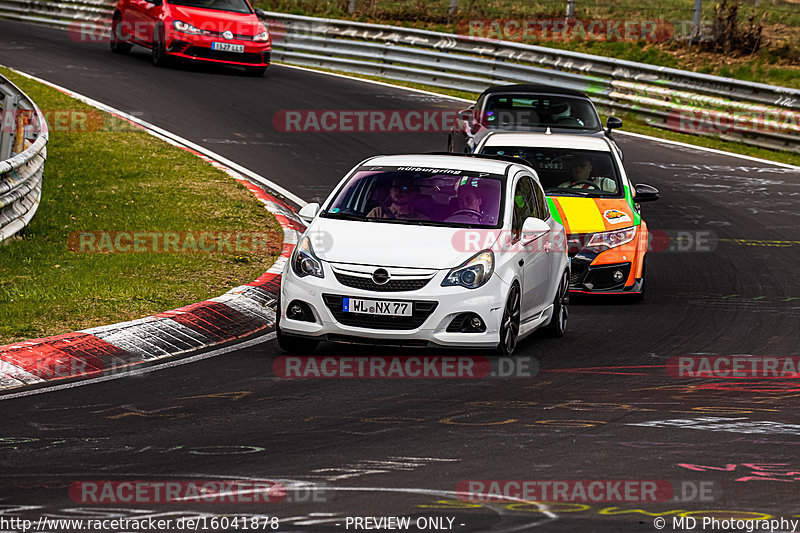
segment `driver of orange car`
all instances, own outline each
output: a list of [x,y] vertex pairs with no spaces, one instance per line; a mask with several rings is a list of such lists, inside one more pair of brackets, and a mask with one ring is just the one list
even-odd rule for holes
[[574,160],[572,168],[572,179],[559,184],[559,188],[588,189],[594,189],[606,192],[616,192],[616,185],[613,179],[605,177],[598,177],[592,176],[593,164],[591,158],[587,157],[579,157]]

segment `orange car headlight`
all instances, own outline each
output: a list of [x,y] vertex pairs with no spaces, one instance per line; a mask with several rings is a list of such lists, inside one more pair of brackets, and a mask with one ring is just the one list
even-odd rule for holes
[[636,237],[637,226],[617,230],[597,233],[593,234],[586,245],[586,248],[598,253],[626,244],[632,241]]

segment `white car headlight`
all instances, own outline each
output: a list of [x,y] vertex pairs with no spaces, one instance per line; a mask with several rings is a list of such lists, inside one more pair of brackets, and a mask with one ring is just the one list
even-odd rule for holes
[[462,286],[471,289],[477,288],[485,284],[492,275],[494,267],[494,253],[488,249],[480,252],[458,267],[450,271],[442,283],[442,286]]
[[258,42],[265,42],[269,41],[270,38],[269,31],[263,31],[253,37],[253,41]]
[[196,27],[192,25],[185,22],[176,19],[173,23],[173,28],[178,31],[183,33],[194,34],[201,34],[204,32]]
[[297,276],[304,277],[309,275],[321,278],[325,277],[321,261],[315,256],[310,240],[305,236],[297,245],[294,251],[291,261],[292,269]]
[[592,235],[586,246],[596,252],[601,252],[627,243],[633,240],[636,234],[636,226],[607,232],[596,233]]

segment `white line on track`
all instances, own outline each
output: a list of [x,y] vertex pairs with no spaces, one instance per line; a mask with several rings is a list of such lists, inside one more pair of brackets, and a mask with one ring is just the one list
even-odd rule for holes
[[[181,144],[223,164],[251,178],[261,185],[290,199],[302,207],[307,203],[299,197],[271,181],[214,152],[161,128],[95,100],[27,73],[10,68],[13,72],[63,92],[87,104],[107,112],[115,114],[139,125],[155,136],[173,143]],[[69,389],[116,379],[135,376],[192,363],[270,341],[276,337],[276,333],[273,332],[253,339],[193,356],[165,362],[121,373],[13,393],[0,396],[0,401]],[[458,492],[437,490],[407,488],[352,487],[325,487],[329,490],[355,492],[393,492],[456,496]],[[546,505],[540,502],[525,502],[539,505],[541,512],[548,518],[518,526],[498,530],[498,533],[521,531],[558,519],[558,515],[549,510]],[[400,87],[395,85],[330,73],[324,73],[352,80],[369,82],[374,84],[456,100],[467,101],[462,99],[442,95],[419,89]]]
[[[140,119],[85,96],[47,81],[15,69],[10,69],[18,74],[66,93],[92,106],[122,117],[141,126],[157,136],[174,143],[179,143],[223,164],[250,178],[259,184],[286,197],[299,205],[304,206],[306,202],[286,189],[246,168],[216,153],[168,131]],[[274,339],[276,334],[273,332],[250,340],[200,354],[122,373],[0,396],[0,401],[78,387],[125,377],[140,375],[155,371],[191,363],[260,344]],[[714,154],[742,159],[785,168],[800,170],[800,167],[750,156],[738,154],[630,132],[618,131],[617,133],[658,143],[689,148]],[[285,64],[281,66],[385,87],[434,96],[444,99],[462,102],[472,101],[420,89],[399,86],[387,83]],[[456,494],[451,491],[420,489],[365,487],[325,487],[329,490],[342,491],[350,491],[426,493],[431,495]],[[558,515],[547,509],[546,505],[540,504],[547,519],[541,521],[501,530],[506,532],[519,531],[544,524],[558,518]]]
[[[196,144],[184,138],[103,103],[48,81],[19,70],[5,67],[22,76],[57,90],[100,110],[117,115],[138,125],[146,132],[171,144],[193,150],[249,178],[257,184],[274,193],[282,195],[301,206],[305,205],[307,202],[282,187],[252,171],[214,152]],[[248,347],[271,340],[276,336],[274,332],[267,335],[194,356],[165,362],[139,369],[63,384],[48,386],[4,395],[0,395],[0,401],[67,389],[160,370],[224,354],[237,349]]]
[[[153,135],[169,142],[185,146],[221,163],[250,178],[262,186],[286,197],[303,207],[307,202],[288,190],[256,173],[216,153],[173,133],[91,98],[17,69],[8,68],[15,73],[65,93],[87,104],[107,112],[115,114],[141,126]],[[16,398],[71,388],[154,371],[204,359],[271,340],[275,336],[274,332],[265,336],[195,356],[167,362],[128,372],[16,393],[0,396],[0,400]],[[401,90],[434,96],[444,99],[462,102],[472,101],[420,89],[400,86],[388,83],[286,64],[279,64],[283,67],[356,81]],[[618,133],[659,143],[685,147],[781,167],[800,170],[800,167],[749,156],[737,154],[629,132],[619,131]]]
[[[288,490],[305,489],[335,492],[365,492],[370,493],[381,492],[411,494],[418,494],[457,499],[470,495],[463,492],[439,489],[432,489],[401,487],[350,487],[322,484],[308,481],[286,478],[277,478],[268,480],[283,484]],[[492,529],[493,532],[502,533],[520,531],[547,523],[559,518],[557,514],[549,509],[548,503],[511,496],[508,496],[505,500],[522,504],[535,505],[546,518],[525,524],[507,527],[500,529]],[[246,476],[224,476],[216,474],[206,475],[192,473],[186,477],[201,477],[231,479],[259,482],[267,481],[265,479]],[[264,491],[258,488],[231,492],[220,492],[220,495],[235,494],[252,494]],[[487,507],[502,516],[504,514],[502,506],[497,505],[493,502],[485,502]]]
[[[287,491],[305,490],[325,492],[374,493],[379,492],[386,493],[415,494],[456,499],[469,495],[462,492],[442,489],[431,489],[408,487],[349,487],[320,484],[299,479],[277,477],[269,478],[235,475],[208,474],[195,472],[172,475],[169,477],[206,480],[218,479],[226,481],[248,481],[256,483],[273,482],[283,484]],[[501,517],[508,516],[504,505],[509,502],[535,506],[544,517],[527,523],[505,526],[501,523],[494,525],[491,531],[495,533],[509,533],[526,530],[549,523],[560,518],[556,513],[550,510],[546,502],[525,499],[507,495],[503,502],[483,502],[485,508]],[[63,472],[55,474],[49,473],[45,476],[73,479],[80,479],[86,476],[86,472]],[[259,488],[233,491],[220,491],[215,495],[222,496],[241,494],[257,494],[265,491]],[[141,479],[151,477],[148,475],[144,476],[140,473],[114,473],[116,479]],[[328,524],[344,521],[345,515],[337,516],[338,513],[325,513],[330,517],[319,522]],[[125,518],[125,514],[113,514],[113,510],[123,513],[130,511],[125,508],[106,509],[111,513],[107,518]],[[147,510],[136,509],[140,518],[147,519]],[[10,474],[9,477],[32,477],[30,473],[23,474]],[[323,513],[316,514],[303,516],[304,525],[310,525],[306,519]],[[281,529],[287,532],[295,531],[294,529],[285,529],[295,525],[291,523]],[[455,512],[457,508],[449,509]],[[517,518],[524,518],[518,514]],[[308,531],[304,529],[298,531]]]
[[225,354],[233,351],[251,347],[272,340],[276,336],[275,331],[267,334],[239,343],[185,358],[171,360],[145,367],[83,380],[13,393],[0,396],[0,401],[79,387],[92,384],[141,375],[182,365],[191,363]]
[[619,130],[615,132],[624,135],[658,142],[659,143],[673,145],[707,152],[719,155],[734,157],[746,160],[789,169],[800,171],[800,166],[798,166],[751,156],[744,155],[706,147],[698,146],[678,141],[653,137],[647,135]]
[[[800,166],[788,164],[751,156],[729,152],[722,150],[699,146],[683,142],[665,139],[637,133],[629,132],[622,130],[616,130],[614,134],[620,134],[664,144],[685,147],[720,155],[733,157],[775,166],[796,170],[800,170]],[[451,96],[421,89],[401,86],[379,81],[354,77],[343,74],[330,72],[281,63],[275,63],[283,67],[321,74],[378,85],[384,87],[404,90],[429,95],[436,96],[440,98],[467,103],[474,103],[474,101],[458,97]]]
[[157,137],[172,143],[177,144],[198,152],[234,170],[251,179],[261,186],[274,193],[284,196],[302,207],[307,203],[298,196],[270,180],[214,152],[178,135],[161,128],[141,119],[86,96],[48,81],[16,69],[5,67],[20,75],[60,91],[100,110],[117,115],[138,125]]

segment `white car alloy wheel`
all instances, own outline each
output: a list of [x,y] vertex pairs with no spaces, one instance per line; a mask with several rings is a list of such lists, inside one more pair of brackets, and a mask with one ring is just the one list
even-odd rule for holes
[[500,329],[500,343],[497,349],[500,356],[508,356],[512,355],[516,347],[520,323],[520,290],[518,285],[514,283],[511,288],[504,309]]
[[568,321],[569,287],[569,275],[567,270],[562,274],[562,278],[554,300],[552,317],[548,326],[548,330],[551,336],[556,337],[562,337],[565,333]]

